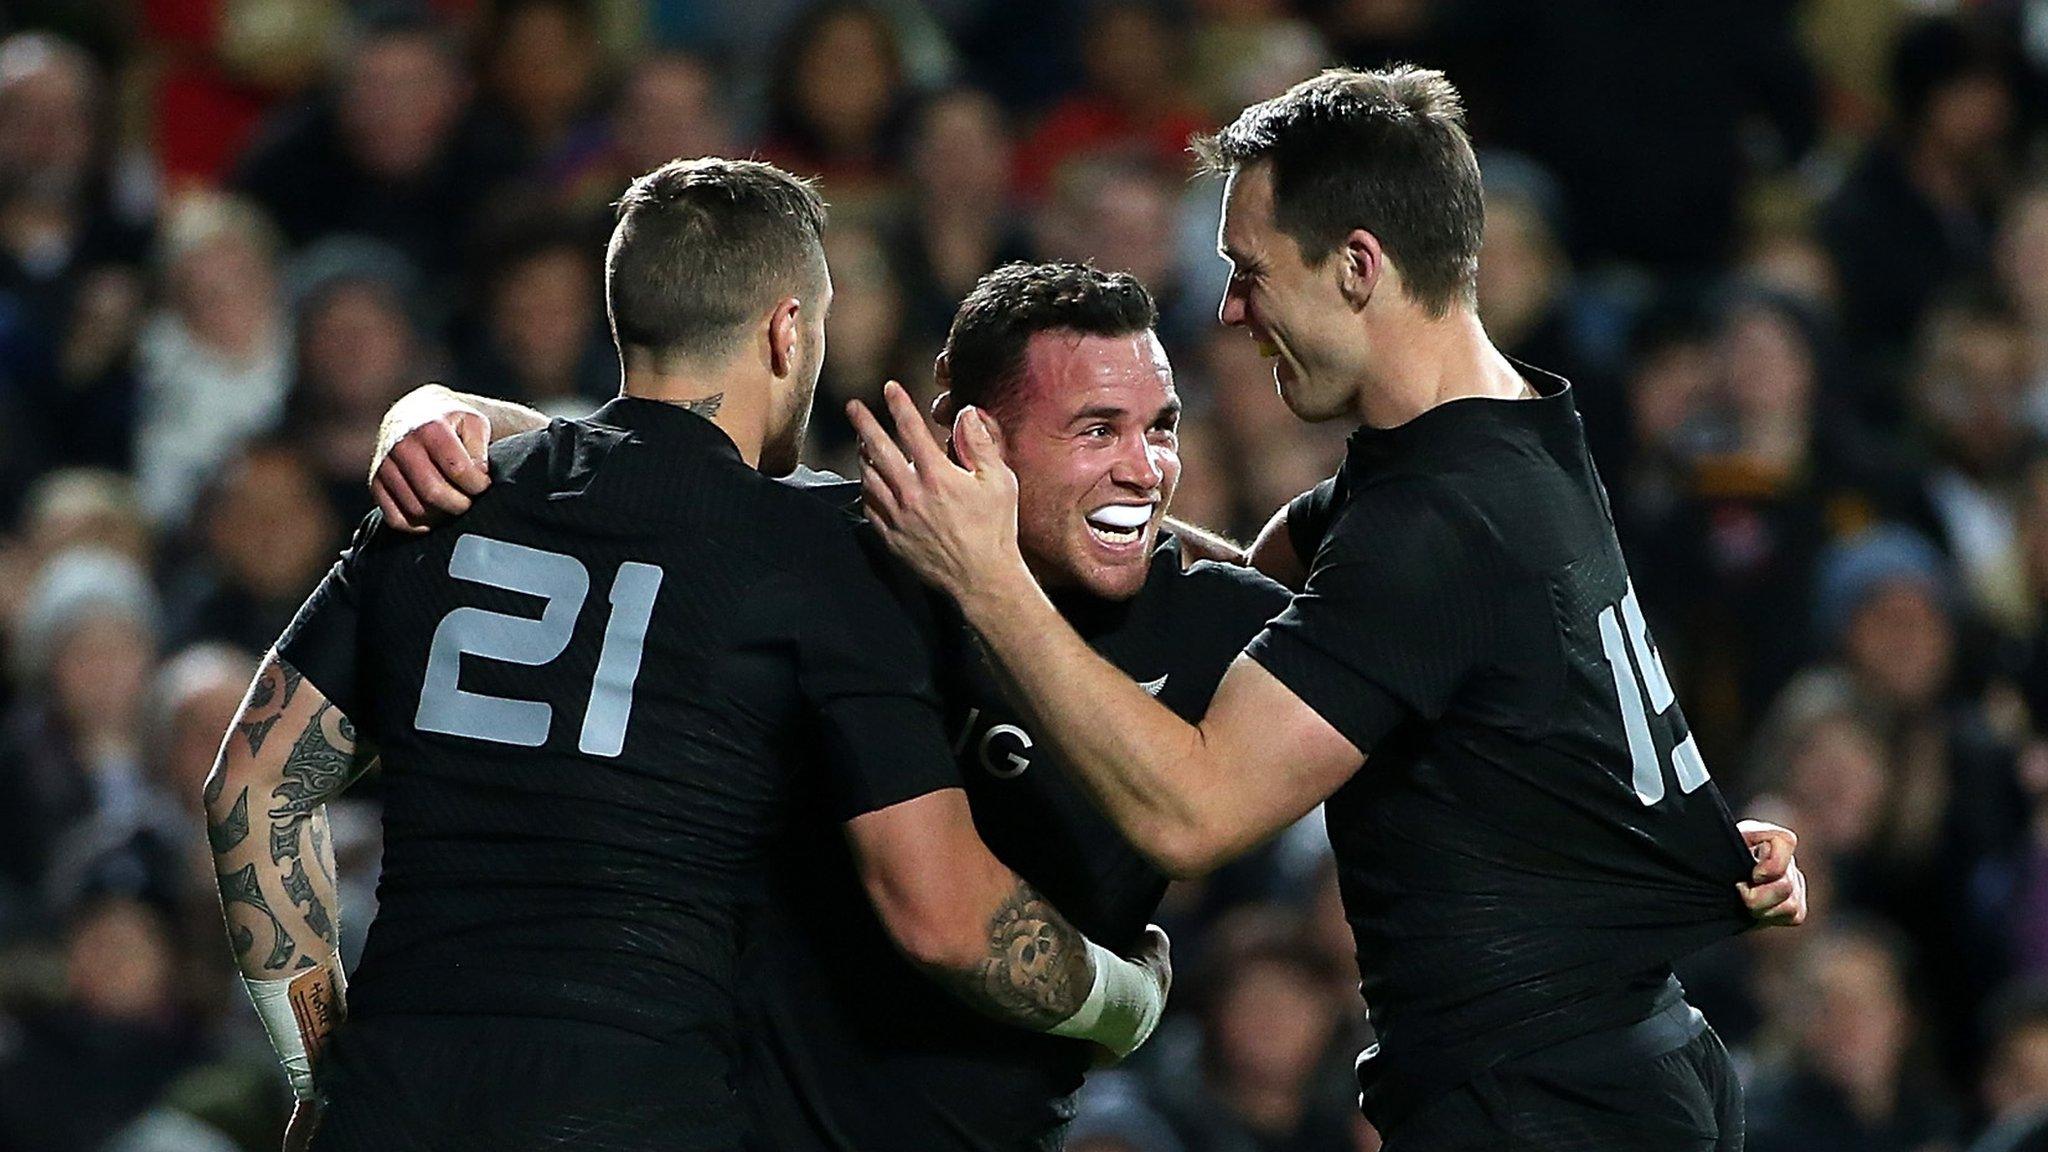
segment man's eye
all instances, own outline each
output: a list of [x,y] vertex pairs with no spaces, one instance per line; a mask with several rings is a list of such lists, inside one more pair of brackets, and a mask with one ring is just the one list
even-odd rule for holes
[[1107,425],[1099,424],[1088,427],[1083,434],[1092,438],[1100,439],[1113,438],[1114,430]]

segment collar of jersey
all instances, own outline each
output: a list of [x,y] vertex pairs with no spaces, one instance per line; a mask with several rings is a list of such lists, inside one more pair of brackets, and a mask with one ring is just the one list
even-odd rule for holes
[[1466,397],[1438,405],[1398,426],[1382,429],[1360,426],[1348,438],[1347,464],[1377,464],[1424,451],[1440,451],[1445,442],[1473,432],[1496,437],[1503,431],[1533,430],[1548,444],[1560,436],[1566,439],[1555,446],[1565,446],[1578,422],[1572,386],[1568,379],[1509,358],[1538,394],[1537,400]]
[[743,459],[736,444],[722,428],[704,417],[674,404],[640,397],[620,395],[598,409],[590,418],[591,422],[629,431],[650,442],[672,441],[701,447],[729,455],[736,460]]

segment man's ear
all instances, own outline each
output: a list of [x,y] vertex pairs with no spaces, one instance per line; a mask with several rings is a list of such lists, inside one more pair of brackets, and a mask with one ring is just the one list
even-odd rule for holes
[[794,297],[786,297],[778,302],[770,315],[767,327],[769,364],[776,377],[786,377],[794,373],[797,367],[796,346],[799,336],[800,301]]
[[1364,229],[1355,229],[1345,237],[1336,254],[1339,265],[1340,290],[1355,309],[1364,309],[1387,271],[1385,252],[1376,235]]
[[943,428],[951,428],[958,409],[950,390],[944,390],[934,397],[930,407],[930,414],[933,421]]

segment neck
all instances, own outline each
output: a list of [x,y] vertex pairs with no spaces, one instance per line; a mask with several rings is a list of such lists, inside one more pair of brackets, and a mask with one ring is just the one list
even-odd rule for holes
[[1369,427],[1391,429],[1452,400],[1474,397],[1509,399],[1535,396],[1535,392],[1490,340],[1475,312],[1458,306],[1446,316],[1436,320],[1414,310],[1390,319],[1374,342],[1381,350],[1376,362],[1360,382],[1355,401],[1356,416]]
[[671,364],[657,364],[654,357],[636,350],[627,352],[621,390],[623,395],[670,404],[703,416],[724,431],[734,442],[746,464],[758,468],[769,424],[768,389],[757,382],[738,379],[733,373],[715,368],[685,368]]

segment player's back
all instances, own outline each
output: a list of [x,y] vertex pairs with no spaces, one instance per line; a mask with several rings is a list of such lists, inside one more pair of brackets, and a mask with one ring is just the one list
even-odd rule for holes
[[[645,1038],[725,1079],[733,1046],[736,963],[745,918],[763,887],[764,855],[800,776],[870,710],[875,651],[849,630],[886,628],[887,619],[840,620],[867,572],[846,517],[749,469],[722,431],[692,413],[647,400],[620,399],[591,418],[508,439],[492,450],[493,485],[458,524],[416,539],[373,529],[344,562],[358,606],[358,687],[346,711],[379,748],[384,761],[385,855],[378,914],[352,987],[352,1023],[397,1017],[553,1020]],[[925,667],[922,654],[905,658],[895,692],[918,693]]]
[[1750,865],[1728,810],[1706,774],[1643,621],[1568,391],[1552,377],[1541,400],[1457,400],[1392,430],[1361,429],[1338,478],[1289,511],[1305,513],[1315,557],[1307,592],[1262,641],[1262,658],[1330,715],[1385,715],[1346,732],[1370,752],[1365,768],[1329,801],[1328,820],[1373,1018],[1381,1034],[1388,1097],[1409,1099],[1462,1080],[1478,1069],[1573,1036],[1641,1020],[1677,997],[1668,963],[1749,923],[1734,889]]

